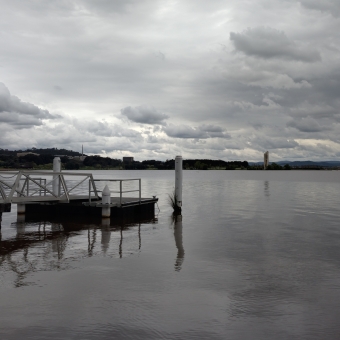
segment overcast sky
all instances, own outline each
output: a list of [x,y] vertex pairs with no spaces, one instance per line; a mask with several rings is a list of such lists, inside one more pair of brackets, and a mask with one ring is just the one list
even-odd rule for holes
[[134,156],[136,160],[153,159],[166,160],[180,154],[185,158],[208,158],[230,160],[263,161],[263,152],[270,151],[270,161],[289,160],[338,160],[340,155],[340,0],[334,0],[208,0],[48,0],[0,0],[0,147],[11,149],[38,147],[56,147],[80,151],[83,143],[85,153],[113,157]]

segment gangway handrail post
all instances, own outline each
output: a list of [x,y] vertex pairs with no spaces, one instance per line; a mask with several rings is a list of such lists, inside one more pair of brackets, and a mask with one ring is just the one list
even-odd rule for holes
[[122,205],[122,180],[120,180],[120,208]]
[[27,188],[27,192],[26,196],[29,197],[29,182],[30,176],[28,175],[27,179],[26,177],[27,183],[27,187],[26,190]]
[[[47,188],[45,184],[45,190],[53,196],[57,198],[59,197],[57,196],[53,193],[53,192],[48,189]],[[39,184],[34,178],[30,178],[31,181],[35,184],[39,186]],[[26,176],[30,176],[25,174],[24,174]],[[53,182],[54,178],[53,180],[50,182]]]
[[141,204],[141,179],[137,180],[139,181],[139,204]]
[[89,183],[89,203],[91,203],[91,182],[90,179],[88,185]]
[[2,184],[2,180],[0,183],[0,193],[3,199],[5,200],[6,198],[6,193],[4,189],[1,184]]
[[92,173],[91,175],[90,173],[89,180],[92,184],[92,187],[94,191],[95,195],[95,196],[98,200],[98,193],[93,177]]
[[7,199],[7,201],[11,202],[13,197],[14,192],[16,191],[22,175],[22,173],[20,170],[17,175],[17,177],[14,183],[14,185],[13,185],[9,195]]
[[59,194],[60,198],[61,196],[60,184],[63,187],[65,195],[67,199],[68,202],[69,200],[69,194],[67,190],[67,187],[65,182],[64,177],[63,175],[59,175],[60,179],[59,184]]
[[[22,193],[23,195],[25,190],[27,191],[26,187],[27,185],[27,177],[25,177],[24,182],[22,187],[21,189],[19,185],[20,193],[20,198]],[[26,195],[27,197],[27,193],[26,191]],[[19,183],[20,185],[20,180]]]

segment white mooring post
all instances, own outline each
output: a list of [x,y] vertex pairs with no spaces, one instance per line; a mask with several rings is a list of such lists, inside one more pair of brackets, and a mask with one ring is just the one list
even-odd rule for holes
[[[60,182],[59,177],[58,175],[54,175],[53,178],[53,190],[52,190],[54,195],[59,196],[60,192]],[[61,172],[61,161],[59,157],[55,157],[53,160],[53,172]]]
[[102,218],[109,218],[110,216],[111,209],[109,205],[110,205],[111,201],[111,193],[108,186],[106,185],[104,188],[103,192],[102,190],[102,204],[104,205],[108,205],[107,207],[105,206],[102,207]]
[[182,161],[182,156],[176,156],[175,161],[175,197],[177,201],[177,204],[178,210],[181,210],[182,204],[182,180],[183,176],[182,165],[183,159]]

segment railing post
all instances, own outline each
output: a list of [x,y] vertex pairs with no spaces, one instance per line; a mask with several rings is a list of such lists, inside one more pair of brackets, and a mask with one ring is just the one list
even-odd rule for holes
[[122,180],[120,180],[120,208],[122,205]]
[[139,179],[139,204],[141,204],[141,179]]

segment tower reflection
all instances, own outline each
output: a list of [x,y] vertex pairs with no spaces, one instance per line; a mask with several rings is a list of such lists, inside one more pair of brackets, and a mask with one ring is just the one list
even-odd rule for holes
[[264,193],[266,197],[269,197],[270,196],[269,185],[269,181],[264,181]]

